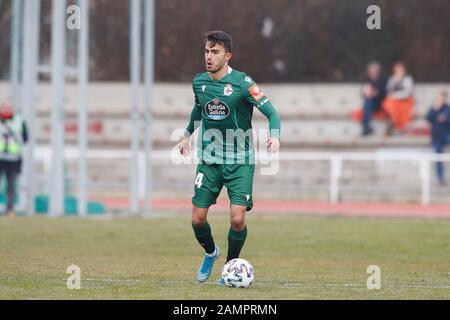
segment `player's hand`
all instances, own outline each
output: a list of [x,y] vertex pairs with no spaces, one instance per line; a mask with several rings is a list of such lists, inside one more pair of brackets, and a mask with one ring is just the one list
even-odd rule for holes
[[271,137],[266,140],[267,145],[267,151],[272,153],[276,153],[279,151],[280,143],[279,139],[278,139],[274,137]]
[[189,156],[191,151],[190,142],[190,138],[185,136],[181,137],[180,136],[180,140],[177,146],[178,146],[179,152],[184,156]]

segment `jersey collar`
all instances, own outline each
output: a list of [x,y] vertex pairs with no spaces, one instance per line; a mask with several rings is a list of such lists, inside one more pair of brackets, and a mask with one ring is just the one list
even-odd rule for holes
[[213,81],[218,82],[224,79],[227,75],[231,74],[233,70],[232,67],[228,66],[227,73],[220,79],[216,80],[212,79],[210,74],[208,71],[208,74],[209,78]]

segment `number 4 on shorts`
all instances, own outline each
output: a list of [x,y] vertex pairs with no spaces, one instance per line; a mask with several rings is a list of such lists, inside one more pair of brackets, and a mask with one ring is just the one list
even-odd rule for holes
[[199,172],[196,177],[195,182],[195,186],[196,184],[197,188],[201,188],[202,184],[202,182],[204,175],[203,173]]

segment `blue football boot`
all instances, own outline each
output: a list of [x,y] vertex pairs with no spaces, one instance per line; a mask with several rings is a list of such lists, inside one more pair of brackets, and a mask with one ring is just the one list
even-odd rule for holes
[[198,271],[197,276],[197,280],[200,282],[204,282],[209,278],[214,264],[220,254],[220,249],[216,244],[215,248],[216,252],[215,256],[208,256],[206,253],[203,262]]
[[218,285],[223,286],[225,287],[225,283],[223,278],[222,277],[218,279],[217,282]]

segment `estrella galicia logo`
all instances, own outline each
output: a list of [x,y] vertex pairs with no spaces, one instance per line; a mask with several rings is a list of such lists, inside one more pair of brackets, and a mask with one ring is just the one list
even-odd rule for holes
[[215,98],[207,103],[205,107],[205,111],[208,117],[213,120],[222,120],[226,118],[227,118],[230,113],[230,110],[228,106],[217,98]]

